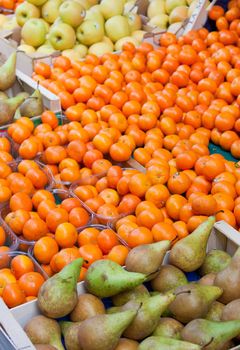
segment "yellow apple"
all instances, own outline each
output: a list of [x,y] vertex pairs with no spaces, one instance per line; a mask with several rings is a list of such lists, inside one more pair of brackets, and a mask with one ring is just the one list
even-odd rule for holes
[[169,23],[171,24],[177,22],[181,22],[188,18],[188,7],[186,6],[179,6],[175,8],[174,8],[169,17]]
[[136,48],[139,44],[138,42],[134,37],[130,36],[126,36],[126,37],[119,39],[115,44],[115,49],[116,51],[120,51],[122,50],[122,46],[126,43],[128,42],[133,43]]
[[107,42],[102,42],[96,43],[89,47],[88,53],[91,54],[93,54],[99,57],[104,55],[104,54],[109,52],[113,52],[113,45]]
[[165,0],[152,0],[148,6],[147,15],[150,19],[155,16],[159,14],[163,14],[166,13],[165,2]]

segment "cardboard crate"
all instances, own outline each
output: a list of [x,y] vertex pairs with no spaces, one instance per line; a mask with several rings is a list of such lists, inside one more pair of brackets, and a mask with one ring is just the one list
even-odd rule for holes
[[[19,51],[17,55],[18,55],[17,60],[17,68],[24,73],[29,76],[31,76],[34,70],[34,65],[36,61],[42,61],[48,64],[51,64],[53,58],[59,56],[61,53],[57,51],[50,55],[40,53],[36,53],[29,55],[23,52]],[[12,30],[5,30],[0,32],[0,52],[7,57],[12,53],[17,50],[18,45],[20,45],[21,37],[21,27],[17,27]]]
[[[10,310],[5,306],[4,302],[0,298],[0,323],[11,340],[15,345],[16,349],[21,350],[31,350],[35,349],[24,331],[22,327],[24,327],[29,320],[35,316],[40,314],[37,304],[35,300],[28,303],[14,308]],[[225,251],[232,255],[240,245],[240,239],[239,232],[225,222],[220,220],[219,222],[215,223],[214,227],[210,236],[207,248],[208,251],[214,249],[220,249]],[[83,281],[78,284],[78,294],[82,294],[86,292]],[[167,264],[168,260],[168,254],[166,254],[163,264]],[[240,350],[240,345],[231,349],[232,350]]]
[[[17,68],[16,73],[17,79],[12,87],[6,91],[9,97],[13,97],[14,96],[20,92],[24,91],[29,93],[30,94],[31,94],[38,88],[42,94],[43,100],[44,109],[53,111],[56,114],[60,114],[62,113],[60,100],[59,97],[40,85],[28,76],[19,70]],[[0,127],[0,131],[2,131],[6,130],[9,125],[8,123],[8,125],[4,125]],[[31,118],[34,119],[35,117]]]

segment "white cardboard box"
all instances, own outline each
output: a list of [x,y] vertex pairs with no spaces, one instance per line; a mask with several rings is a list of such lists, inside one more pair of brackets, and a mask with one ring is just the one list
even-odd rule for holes
[[[35,300],[9,310],[5,305],[0,298],[0,323],[4,325],[4,329],[8,334],[10,338],[15,345],[17,350],[30,350],[34,349],[34,348],[26,334],[23,330],[23,328],[30,319],[36,315],[40,314],[37,304]],[[207,249],[208,251],[214,249],[220,249],[226,251],[232,256],[236,250],[240,245],[240,237],[239,232],[223,221],[218,221],[220,222],[215,223],[214,228],[210,236]],[[78,293],[82,294],[86,291],[84,286],[84,282],[80,282],[78,285]],[[240,350],[240,345],[231,349],[232,350]],[[166,264],[168,260],[168,254],[163,262]]]

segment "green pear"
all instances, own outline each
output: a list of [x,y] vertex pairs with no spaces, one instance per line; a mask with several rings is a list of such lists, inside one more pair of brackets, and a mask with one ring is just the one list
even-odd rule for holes
[[56,320],[53,320],[49,318],[42,315],[39,315],[34,317],[28,321],[24,328],[24,330],[28,337],[29,337],[33,344],[46,344],[54,346],[57,350],[64,350],[64,348],[61,341],[61,332],[60,327]]
[[123,269],[121,266],[114,262],[109,260],[98,260],[91,265],[88,270],[86,274],[85,281],[87,290],[91,293],[101,298],[113,296],[124,291],[131,289],[143,283],[147,278],[146,274],[139,273],[129,272]]
[[140,350],[200,350],[201,348],[200,346],[184,341],[174,339],[165,337],[157,336],[153,336],[146,339],[140,344],[139,349]]
[[161,317],[159,321],[158,320],[158,324],[153,333],[154,336],[159,336],[181,340],[180,333],[184,326],[178,321],[172,318],[165,317]]
[[221,303],[217,301],[214,301],[211,306],[205,318],[209,320],[216,321],[221,321],[224,308],[224,304]]
[[78,331],[78,335],[79,339],[80,349],[89,350],[111,350],[116,347],[123,332],[134,319],[137,313],[137,310],[129,310],[125,311],[119,312],[113,314],[99,315],[93,317],[82,322],[79,326]]
[[194,319],[204,317],[206,316],[213,302],[221,296],[222,292],[221,288],[213,286],[208,286],[196,284],[192,283],[185,286],[178,287],[175,291],[176,298],[169,307],[170,312],[172,313],[174,318],[183,323],[187,323]]
[[16,79],[16,64],[17,56],[16,52],[13,52],[8,58],[5,62],[0,68],[0,90],[3,91],[4,91],[10,88],[14,83]]
[[64,337],[64,342],[66,349],[67,350],[78,350],[80,349],[80,345],[78,337],[78,332],[81,322],[74,322],[60,321],[59,324],[61,328],[62,333]]
[[177,287],[187,285],[188,281],[184,273],[179,269],[174,266],[170,265],[163,265],[160,269],[156,277],[151,281],[151,285],[153,289],[154,290],[163,293],[168,291],[172,289],[176,289]]
[[70,315],[70,317],[71,321],[76,322],[83,321],[88,318],[92,317],[99,314],[104,314],[105,312],[105,308],[103,302],[92,294],[85,293],[80,295],[79,294],[78,301],[75,307],[72,311]]
[[4,92],[0,91],[0,100],[7,100],[9,98],[7,94]]
[[64,317],[72,311],[76,305],[78,300],[77,289],[77,283],[83,261],[83,259],[79,258],[67,265],[58,273],[44,282],[39,291],[38,296],[38,306],[41,312],[45,315],[52,318],[57,318]]
[[212,230],[213,226],[215,222],[215,217],[211,215],[206,221],[201,224],[189,235],[176,243],[171,250],[169,260],[170,260],[170,264],[174,265],[184,271],[189,272],[197,270],[203,263],[205,259],[206,255],[206,250],[208,239]]
[[166,240],[150,244],[142,245],[136,247],[131,250],[128,255],[125,263],[127,271],[144,273],[149,275],[157,272],[159,269],[162,263],[166,253],[170,248],[170,241]]
[[[143,300],[135,318],[131,324],[127,327],[123,334],[126,337],[135,340],[140,340],[145,338],[150,335],[154,331],[158,324],[159,319],[162,314],[167,308],[175,299],[175,295],[169,292],[165,294],[161,294],[147,298],[146,300]],[[130,301],[122,307],[122,310],[127,310],[132,308],[139,303],[134,301]]]
[[11,122],[17,109],[25,99],[29,95],[26,93],[21,93],[14,97],[6,100],[0,100],[0,108],[1,112],[0,119],[0,125],[4,125]]
[[210,273],[206,275],[201,278],[198,282],[199,284],[206,285],[214,285],[215,277],[216,279],[216,274],[214,273]]
[[115,306],[121,306],[125,304],[129,301],[131,300],[131,301],[135,300],[136,301],[141,302],[150,297],[150,295],[147,288],[143,285],[140,285],[128,291],[123,292],[112,297],[112,301]]
[[214,281],[214,284],[219,287],[223,289],[223,293],[220,299],[218,300],[225,304],[240,298],[240,290],[239,286],[240,282],[240,247],[239,247],[232,258],[228,266],[223,269],[222,271],[218,272]]
[[37,88],[33,93],[33,94],[26,99],[25,100],[21,105],[20,108],[20,114],[26,117],[30,117],[37,116],[42,114],[44,110],[42,96],[39,89]]
[[124,338],[123,338],[121,338],[118,343],[116,347],[116,348],[113,349],[115,350],[138,350],[139,344],[138,342],[128,339]]
[[196,319],[187,324],[182,331],[181,334],[182,339],[202,346],[206,350],[220,350],[225,343],[234,338],[240,333],[240,320],[220,322],[218,321],[211,321],[203,319]]
[[208,253],[200,269],[200,273],[201,275],[205,275],[211,273],[216,273],[221,271],[226,267],[228,266],[231,260],[231,256],[228,253],[221,250],[214,249],[209,252]]

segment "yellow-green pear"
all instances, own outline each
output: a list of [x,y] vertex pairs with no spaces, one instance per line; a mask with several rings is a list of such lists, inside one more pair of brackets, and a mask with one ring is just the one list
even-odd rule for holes
[[112,47],[112,51],[114,49],[114,45],[112,41],[110,40],[111,39],[106,36],[104,36],[102,40],[102,42],[106,43]]
[[135,38],[131,36],[127,36],[127,37],[122,38],[118,40],[115,44],[115,49],[116,51],[120,51],[122,50],[122,46],[126,43],[129,42],[133,43],[136,48],[139,44],[137,40],[136,38],[135,40]]
[[30,54],[35,52],[36,51],[34,47],[30,45],[24,44],[18,46],[18,51],[22,51],[26,53],[26,54]]
[[166,13],[165,2],[165,0],[152,0],[149,5],[148,7],[147,14],[148,18],[150,18],[150,19],[155,16],[159,14],[163,14]]
[[140,30],[142,26],[141,16],[136,13],[130,12],[126,15],[128,22],[131,33],[137,30]]
[[133,37],[140,43],[143,39],[143,38],[146,33],[147,32],[142,30],[139,30],[132,32],[132,35],[131,33],[132,37]]
[[89,0],[74,0],[76,1],[82,5],[85,10],[87,10],[92,6]]
[[174,8],[181,6],[185,6],[187,5],[186,0],[166,0],[165,6],[166,8],[166,13],[169,14],[171,13]]
[[124,3],[123,0],[102,0],[100,4],[100,6],[101,12],[106,20],[114,16],[121,15],[123,14],[124,7]]
[[174,9],[169,16],[169,23],[171,24],[177,22],[181,22],[188,18],[188,7],[186,6],[179,6],[175,8]]
[[153,27],[157,27],[161,29],[166,29],[168,27],[169,17],[167,14],[159,14],[155,16],[151,18],[151,19],[148,23],[149,25]]
[[89,54],[93,54],[99,57],[103,56],[104,54],[109,52],[113,52],[113,46],[110,44],[106,42],[98,42],[100,43],[96,43],[90,46],[88,52]]

